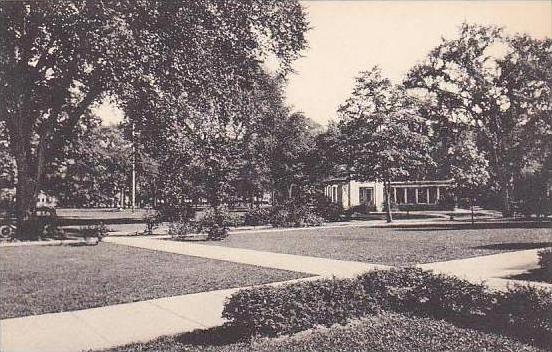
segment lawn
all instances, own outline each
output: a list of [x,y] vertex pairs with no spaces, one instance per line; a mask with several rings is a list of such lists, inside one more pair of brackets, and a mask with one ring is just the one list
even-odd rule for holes
[[0,248],[0,319],[46,313],[67,311],[149,299],[286,280],[308,276],[307,274],[295,273],[227,262],[153,251],[104,243],[97,246],[33,246]]
[[232,234],[221,242],[208,244],[292,254],[376,263],[401,266],[464,258],[510,251],[552,246],[552,228],[497,228],[475,229],[400,228],[339,227],[341,228],[316,228],[293,230],[282,232],[269,232]]
[[416,352],[439,351],[542,351],[538,348],[522,344],[512,339],[489,333],[457,327],[449,323],[425,318],[418,318],[392,313],[385,313],[378,316],[371,316],[359,321],[353,322],[346,326],[338,326],[316,329],[289,336],[277,338],[257,338],[247,342],[236,341],[235,334],[222,328],[218,328],[202,332],[195,332],[174,336],[165,337],[146,343],[138,343],[108,350],[110,352],[157,352],[198,351],[221,352],[256,351],[366,351],[378,352],[409,351]]

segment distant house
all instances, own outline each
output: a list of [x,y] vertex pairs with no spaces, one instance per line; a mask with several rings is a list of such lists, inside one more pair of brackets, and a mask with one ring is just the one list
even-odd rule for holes
[[56,207],[58,202],[57,197],[50,195],[47,194],[42,191],[40,191],[40,192],[37,199],[37,208],[43,207],[47,207],[52,208]]
[[[383,211],[385,198],[384,197],[384,186],[382,182],[360,182],[352,180],[336,179],[326,181],[324,188],[324,193],[332,202],[341,204],[344,209],[365,205],[375,211]],[[443,197],[451,185],[452,180],[439,180],[435,181],[405,181],[391,182],[391,201],[395,203],[398,208],[415,208],[416,205],[420,209],[437,209],[441,208]]]
[[[47,207],[52,208],[57,206],[58,201],[57,197],[48,194],[42,191],[38,195],[36,207],[38,208],[43,207]],[[0,199],[5,201],[1,203],[11,204],[9,203],[15,204],[16,199],[15,196],[15,188],[5,188],[0,190]]]

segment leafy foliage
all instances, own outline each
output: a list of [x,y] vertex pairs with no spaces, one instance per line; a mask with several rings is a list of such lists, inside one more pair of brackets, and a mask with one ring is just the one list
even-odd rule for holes
[[[160,96],[191,101],[196,113],[210,117],[214,101],[219,109],[223,106],[220,102],[237,91],[248,89],[262,68],[261,63],[268,57],[274,58],[281,74],[288,72],[291,64],[305,45],[304,33],[308,27],[301,5],[296,1],[269,2],[257,0],[245,2],[232,0],[192,2],[178,1],[165,2],[133,1],[124,0],[116,2],[83,1],[43,2],[27,1],[3,2],[0,6],[0,46],[5,49],[0,52],[0,76],[1,124],[5,124],[18,169],[17,198],[17,212],[19,236],[37,236],[25,228],[25,224],[33,215],[33,205],[40,190],[46,167],[90,107],[107,96],[113,96],[135,122],[137,130],[144,131],[146,122],[156,120],[157,126],[170,125],[172,121],[166,117],[175,111],[166,110],[160,114],[132,114],[144,108],[131,109],[132,101],[159,101]],[[217,122],[225,121],[230,115],[222,114]]]
[[457,38],[445,40],[431,51],[425,61],[411,69],[405,82],[406,86],[424,102],[423,110],[427,118],[438,126],[436,130],[445,131],[445,148],[456,144],[464,135],[461,131],[468,131],[476,136],[477,148],[485,154],[490,166],[488,172],[502,196],[502,208],[505,215],[510,215],[513,180],[530,160],[541,160],[550,154],[549,136],[552,132],[551,116],[552,72],[551,67],[552,39],[533,39],[525,35],[506,36],[499,27],[463,24],[460,28]]
[[[351,97],[339,107],[340,119],[338,125],[341,136],[340,151],[348,176],[361,181],[368,180],[385,182],[386,205],[390,201],[391,181],[399,180],[420,174],[422,170],[432,164],[429,140],[426,127],[423,120],[419,115],[414,101],[399,87],[394,87],[388,79],[383,77],[381,71],[377,66],[368,71],[361,72],[357,78]],[[391,214],[388,210],[388,221],[391,221]]]
[[468,327],[487,330],[512,336],[539,346],[549,346],[552,339],[552,293],[542,289],[526,286],[516,286],[505,292],[490,292],[484,285],[478,285],[453,277],[435,274],[412,268],[368,272],[354,279],[323,279],[272,287],[262,287],[242,290],[230,297],[225,306],[223,315],[233,325],[251,335],[264,335],[273,336],[293,333],[321,325],[345,324],[353,319],[377,313],[382,310],[399,312],[445,320]]

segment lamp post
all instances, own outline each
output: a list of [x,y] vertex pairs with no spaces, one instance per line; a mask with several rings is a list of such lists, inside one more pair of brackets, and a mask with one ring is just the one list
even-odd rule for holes
[[136,184],[136,164],[135,143],[135,126],[133,122],[132,127],[132,178],[131,207],[133,213],[135,210]]

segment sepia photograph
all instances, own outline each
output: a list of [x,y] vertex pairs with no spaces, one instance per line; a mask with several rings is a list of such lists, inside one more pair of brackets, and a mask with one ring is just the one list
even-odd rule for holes
[[552,352],[552,1],[543,0],[0,0],[0,352],[280,352],[289,351],[444,352]]

